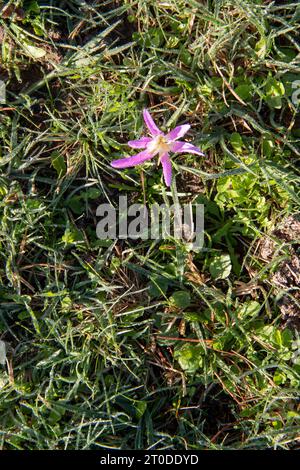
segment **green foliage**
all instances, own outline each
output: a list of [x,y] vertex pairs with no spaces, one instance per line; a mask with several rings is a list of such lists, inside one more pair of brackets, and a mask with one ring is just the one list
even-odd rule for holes
[[289,197],[287,193],[278,186],[275,180],[270,179],[267,181],[262,180],[250,173],[246,173],[242,175],[238,175],[234,178],[228,177],[218,179],[216,186],[217,193],[214,199],[217,204],[224,210],[231,210],[234,214],[232,219],[234,223],[240,225],[242,234],[249,235],[258,230],[272,229],[273,222],[270,216],[270,211],[274,204],[278,204],[282,208],[287,207]]
[[[149,1],[64,2],[63,8],[48,2],[20,1],[0,17],[1,77],[6,82],[7,102],[0,107],[0,449],[246,449],[293,448],[299,440],[299,416],[298,403],[300,379],[299,335],[293,324],[287,323],[281,310],[288,298],[296,300],[297,289],[274,284],[273,275],[298,247],[296,239],[278,239],[274,231],[287,215],[299,212],[299,107],[290,101],[299,72],[299,48],[294,37],[298,30],[299,8],[296,4],[255,0],[187,2],[182,0],[165,2]],[[103,202],[117,206],[119,193],[127,194],[130,203],[189,201],[205,206],[204,248],[197,253],[178,240],[99,240],[96,235],[96,207]],[[110,162],[132,152],[126,142],[145,133],[140,111],[148,106],[163,130],[188,122],[192,124],[186,139],[202,148],[207,157],[179,153],[173,159],[177,190],[167,191],[162,183],[161,170],[152,163],[120,172],[110,166]],[[267,234],[275,249],[265,258],[261,250]]]
[[211,261],[209,266],[209,270],[214,280],[215,279],[226,279],[230,274],[232,268],[230,256],[231,255],[225,254],[219,256],[215,256]]
[[180,366],[186,373],[191,374],[195,373],[197,371],[202,368],[203,364],[203,358],[202,356],[203,350],[201,346],[187,343],[174,350],[174,357],[178,362]]
[[177,307],[181,309],[183,309],[187,308],[190,304],[191,300],[189,292],[185,291],[178,291],[174,292],[170,299],[173,304]]
[[282,98],[285,94],[285,89],[283,83],[279,81],[272,77],[267,81],[267,82],[265,86],[265,99],[271,108],[279,108],[279,110],[282,106]]

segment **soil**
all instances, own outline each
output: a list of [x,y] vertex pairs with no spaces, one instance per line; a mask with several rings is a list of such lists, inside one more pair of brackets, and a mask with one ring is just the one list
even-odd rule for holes
[[[299,252],[300,248],[300,219],[292,216],[289,216],[273,231],[271,235],[283,243],[283,247],[287,247],[288,251],[288,258],[282,261],[278,266],[276,271],[270,279],[271,284],[275,286],[277,294],[280,298],[278,304],[282,318],[282,326],[300,331],[300,256]],[[259,247],[259,256],[266,261],[271,261],[278,249],[278,243],[274,240],[270,238],[265,238],[261,240]]]

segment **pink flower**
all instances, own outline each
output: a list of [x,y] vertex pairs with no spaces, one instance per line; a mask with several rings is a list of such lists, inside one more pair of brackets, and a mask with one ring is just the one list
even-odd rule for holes
[[172,166],[169,154],[170,152],[177,153],[190,153],[204,156],[200,149],[189,143],[177,140],[182,137],[183,137],[190,128],[190,124],[187,124],[176,127],[167,134],[163,134],[162,132],[156,125],[147,109],[143,109],[143,115],[144,121],[151,135],[151,137],[144,136],[137,140],[129,141],[128,145],[133,148],[138,149],[145,149],[132,157],[111,161],[111,167],[122,169],[142,164],[145,161],[152,159],[155,155],[159,154],[159,161],[162,165],[165,183],[167,186],[171,186],[172,176]]

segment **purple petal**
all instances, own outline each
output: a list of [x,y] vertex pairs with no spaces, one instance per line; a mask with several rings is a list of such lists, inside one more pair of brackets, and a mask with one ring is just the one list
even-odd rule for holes
[[149,137],[141,137],[141,138],[137,140],[129,141],[128,144],[131,148],[145,148],[152,139]]
[[156,125],[147,109],[144,109],[143,111],[143,115],[144,121],[150,132],[152,136],[156,136],[157,135],[162,134],[162,133],[158,127]]
[[167,134],[168,141],[169,140],[175,140],[184,136],[191,126],[188,124],[185,125],[177,126]]
[[112,167],[121,169],[135,166],[140,164],[147,160],[151,159],[154,156],[145,150],[135,155],[128,158],[121,159],[112,161],[111,164]]
[[203,156],[205,156],[205,154],[197,147],[189,143],[179,141],[172,143],[171,151],[175,153],[179,152],[182,153],[188,153],[197,154]]
[[172,177],[172,166],[171,161],[169,157],[168,153],[162,154],[161,161],[162,164],[164,177],[165,183],[168,187],[169,186],[171,185]]

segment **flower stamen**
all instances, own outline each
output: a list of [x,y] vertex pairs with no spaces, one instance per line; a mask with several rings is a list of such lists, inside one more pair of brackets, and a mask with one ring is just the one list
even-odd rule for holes
[[162,135],[159,135],[153,139],[147,146],[147,150],[154,155],[158,153],[161,157],[161,155],[170,151],[170,146],[166,137]]

